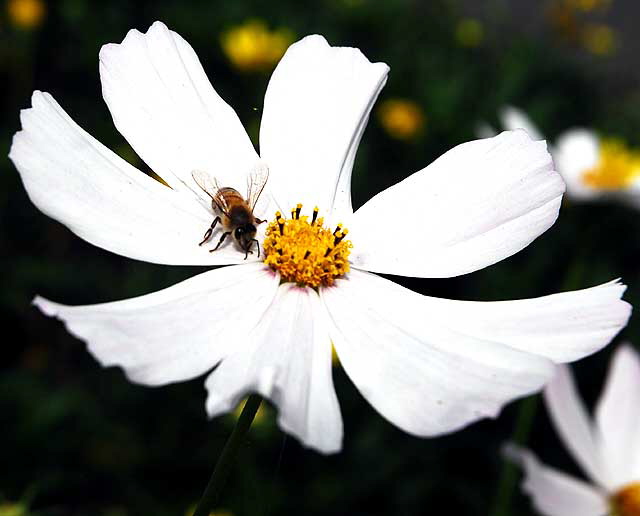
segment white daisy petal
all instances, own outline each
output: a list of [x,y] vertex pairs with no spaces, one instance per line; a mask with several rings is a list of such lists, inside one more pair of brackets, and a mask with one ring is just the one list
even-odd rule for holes
[[36,91],[33,95],[32,108],[21,111],[22,130],[15,135],[9,156],[20,173],[30,199],[41,211],[64,224],[78,236],[97,246],[128,257],[154,263],[182,265],[211,265],[243,262],[244,254],[232,241],[214,253],[207,252],[213,245],[197,246],[214,217],[213,212],[200,205],[194,196],[176,192],[139,171],[101,144],[78,126],[48,93]]
[[523,491],[532,497],[533,504],[540,513],[546,516],[604,516],[609,513],[606,495],[584,482],[540,463],[536,457],[529,451],[515,446],[508,446],[505,451],[509,458],[521,464],[525,471],[525,480],[522,486]]
[[546,358],[510,348],[507,343],[480,338],[467,332],[462,318],[453,324],[441,320],[439,312],[430,310],[442,300],[419,295],[387,280],[365,272],[352,270],[347,279],[338,280],[335,287],[324,289],[320,292],[332,320],[331,338],[346,372],[364,396],[381,414],[398,427],[414,435],[431,436],[453,431],[484,417],[495,417],[505,403],[540,389],[553,372],[553,363]]
[[558,367],[553,379],[544,390],[544,397],[546,405],[555,427],[562,440],[587,475],[596,483],[608,488],[610,484],[605,471],[602,458],[598,452],[591,422],[580,397],[577,392],[571,372],[567,366],[562,365]]
[[495,263],[519,251],[551,226],[556,220],[564,188],[562,180],[552,167],[551,158],[543,142],[533,142],[523,130],[505,132],[493,138],[465,143],[454,148],[427,167],[375,196],[355,213],[349,227],[354,248],[351,256],[352,263],[359,268],[371,271],[418,277],[450,277],[474,271]]
[[505,130],[509,130],[524,129],[533,140],[539,141],[545,139],[530,118],[522,111],[512,106],[505,106],[500,110],[499,117],[502,125]]
[[556,142],[553,158],[558,171],[562,174],[567,186],[567,195],[573,198],[584,200],[595,198],[602,193],[585,185],[583,178],[585,172],[598,164],[600,157],[600,142],[595,132],[585,129],[571,129],[559,136]]
[[612,487],[618,488],[632,481],[640,479],[640,360],[637,353],[628,344],[617,349],[610,366],[605,387],[596,408],[595,417],[600,439],[602,454],[611,478]]
[[69,332],[87,343],[89,350],[103,366],[122,366],[131,381],[148,385],[159,385],[190,379],[207,371],[236,348],[236,335],[254,326],[262,316],[274,297],[278,288],[279,276],[263,265],[256,263],[209,271],[155,293],[122,301],[86,306],[65,306],[37,297],[34,302],[45,314],[59,318],[64,322]]
[[549,358],[557,363],[575,361],[597,351],[610,342],[627,323],[631,313],[631,305],[620,299],[627,287],[615,280],[595,287],[528,299],[491,302],[480,302],[437,299],[436,306],[429,307],[432,312],[437,312],[439,319],[454,327],[461,323],[465,332],[486,340],[497,340],[517,349]]
[[342,421],[331,375],[331,348],[322,307],[315,291],[288,283],[280,285],[277,296],[260,322],[249,334],[247,346],[226,358],[221,364],[207,379],[206,386],[208,391],[207,410],[211,417],[231,411],[248,392],[257,392],[272,401],[278,407],[278,423],[283,430],[296,436],[304,445],[326,453],[332,453],[340,450],[342,441]]
[[194,183],[190,174],[195,170],[203,170],[216,177],[220,185],[234,187],[244,194],[247,174],[258,161],[258,157],[242,125],[233,109],[221,99],[211,85],[194,51],[184,39],[160,22],[155,22],[145,34],[131,29],[121,44],[107,44],[100,50],[100,73],[104,96],[118,129],[147,164],[175,189],[191,189],[200,195],[205,203],[210,202]]
[[317,204],[325,216],[335,219],[352,215],[350,188],[351,174],[355,154],[372,106],[385,82],[389,67],[382,63],[372,63],[356,48],[330,47],[324,38],[316,35],[306,37],[289,48],[274,72],[266,93],[260,135],[260,153],[271,169],[270,182],[281,210],[286,213],[299,202],[307,205],[310,211]]

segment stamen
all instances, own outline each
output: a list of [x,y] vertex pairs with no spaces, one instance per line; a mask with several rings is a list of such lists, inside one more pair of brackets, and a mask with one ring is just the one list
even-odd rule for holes
[[335,231],[323,227],[323,218],[319,216],[319,209],[315,206],[311,218],[301,215],[302,204],[298,204],[291,214],[291,219],[285,219],[277,212],[275,220],[268,225],[263,247],[266,257],[264,262],[280,273],[281,280],[285,282],[293,282],[301,286],[319,287],[332,285],[336,279],[350,272],[348,259],[352,245],[350,241],[344,239],[348,231],[339,224]]

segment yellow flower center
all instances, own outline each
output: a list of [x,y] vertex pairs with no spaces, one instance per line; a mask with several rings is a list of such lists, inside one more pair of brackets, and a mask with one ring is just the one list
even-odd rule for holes
[[266,257],[264,263],[280,273],[282,281],[295,283],[301,286],[319,287],[333,285],[335,278],[343,276],[349,272],[349,263],[348,259],[352,245],[349,240],[345,240],[348,230],[339,225],[333,230],[323,227],[323,217],[318,218],[319,207],[315,207],[311,218],[300,214],[303,205],[299,204],[292,210],[290,219],[283,218],[280,212],[276,212],[274,221],[270,222],[267,228],[263,248]]
[[596,166],[584,172],[582,177],[584,184],[595,189],[612,191],[627,188],[640,174],[640,152],[634,151],[627,148],[625,144],[617,140],[611,139],[603,140],[601,144],[599,161]]
[[613,495],[610,501],[611,505],[611,510],[612,516],[640,516],[640,482],[636,482],[626,486]]

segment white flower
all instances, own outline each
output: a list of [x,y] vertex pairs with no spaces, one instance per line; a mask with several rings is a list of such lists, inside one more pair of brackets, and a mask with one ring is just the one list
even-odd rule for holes
[[508,454],[523,465],[526,477],[522,489],[532,496],[534,505],[541,514],[552,516],[603,516],[608,513],[617,516],[637,516],[640,512],[640,356],[628,345],[624,345],[617,350],[612,360],[604,389],[596,407],[593,421],[588,415],[577,393],[572,374],[567,366],[559,366],[555,377],[544,390],[544,399],[554,425],[562,440],[589,479],[591,484],[541,464],[530,451],[511,446],[506,449]]
[[[601,348],[626,324],[631,307],[620,299],[625,287],[616,281],[596,287],[529,300],[493,302],[454,301],[418,295],[369,271],[420,277],[450,277],[481,269],[521,250],[555,222],[564,187],[542,142],[533,142],[522,130],[457,146],[429,166],[379,194],[353,213],[350,195],[350,178],[356,150],[374,101],[386,81],[387,65],[369,62],[357,49],[332,47],[320,36],[308,36],[290,47],[272,76],[265,97],[258,157],[234,111],[215,93],[190,45],[158,22],[145,34],[131,30],[121,45],[107,44],[99,54],[103,94],[119,130],[170,189],[133,168],[78,127],[48,93],[34,92],[33,107],[21,112],[23,130],[15,136],[10,155],[34,204],[87,241],[125,256],[162,264],[238,264],[207,272],[159,292],[124,301],[79,307],[64,306],[38,297],[34,302],[46,314],[59,317],[104,366],[121,365],[130,380],[151,386],[186,380],[216,368],[206,379],[208,415],[213,416],[232,410],[248,391],[257,391],[277,405],[279,425],[309,446],[326,453],[341,449],[342,421],[331,375],[332,342],[346,371],[367,400],[387,419],[412,435],[431,436],[453,431],[483,417],[495,417],[506,402],[540,389],[551,376],[554,363],[576,360]],[[340,220],[351,230],[334,233],[306,217],[276,217],[260,247],[271,267],[241,251],[232,241],[214,253],[198,244],[213,218],[209,199],[193,182],[191,171],[204,170],[216,176],[220,185],[244,190],[247,175],[260,159],[270,169],[266,207],[256,209],[256,216],[269,219],[276,208],[284,214],[301,202],[303,216],[317,205],[331,228]],[[341,256],[322,247],[325,238],[341,240]]]
[[[628,148],[622,141],[611,138],[602,138],[594,130],[583,128],[572,128],[562,133],[557,139],[554,146],[549,148],[558,171],[562,175],[567,187],[567,196],[577,201],[616,199],[634,206],[640,209],[640,151]],[[512,106],[506,106],[499,112],[499,118],[503,128],[508,130],[523,129],[535,140],[543,139],[539,130],[524,112]],[[494,135],[496,131],[487,124],[481,124],[477,129],[478,136],[487,137]]]

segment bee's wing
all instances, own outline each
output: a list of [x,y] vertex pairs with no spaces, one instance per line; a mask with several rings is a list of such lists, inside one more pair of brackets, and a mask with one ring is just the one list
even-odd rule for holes
[[255,166],[249,175],[248,180],[248,184],[247,201],[252,211],[253,211],[264,189],[269,176],[269,170],[265,163],[260,163]]
[[228,216],[228,206],[224,198],[219,194],[220,190],[219,184],[215,178],[204,171],[198,170],[192,171],[192,176],[194,180],[203,191],[209,196],[220,211],[224,214]]
[[192,170],[192,176],[197,185],[210,197],[214,200],[219,189],[219,187],[216,180],[206,172],[201,170]]

